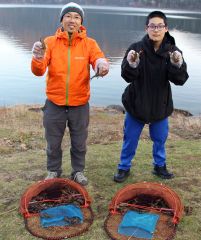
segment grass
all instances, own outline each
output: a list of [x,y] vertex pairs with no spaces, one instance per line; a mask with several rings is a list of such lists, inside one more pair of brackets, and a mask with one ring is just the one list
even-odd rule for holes
[[[109,239],[103,228],[104,221],[108,214],[108,207],[112,198],[117,191],[128,184],[146,181],[157,182],[161,182],[170,187],[179,194],[184,205],[192,207],[192,214],[188,215],[184,215],[178,227],[176,240],[199,240],[201,235],[201,167],[201,121],[197,118],[191,118],[175,114],[170,120],[170,134],[167,144],[168,168],[175,173],[176,177],[171,180],[162,180],[156,177],[151,174],[152,166],[152,159],[151,152],[152,146],[148,136],[148,128],[146,127],[143,132],[131,171],[131,175],[125,183],[119,184],[113,182],[112,178],[118,164],[122,141],[123,115],[119,113],[110,111],[104,111],[104,109],[94,109],[91,112],[91,119],[89,131],[88,146],[88,150],[86,160],[86,174],[89,179],[89,184],[86,188],[93,200],[92,207],[95,215],[94,222],[89,231],[82,235],[72,239],[83,240],[91,240],[98,239],[105,240]],[[37,239],[25,230],[23,219],[18,210],[20,197],[29,185],[44,178],[46,173],[46,168],[45,143],[42,122],[42,116],[40,111],[31,111],[29,106],[19,106],[11,108],[0,108],[0,189],[0,239],[17,240],[30,240]],[[63,143],[64,154],[63,161],[63,177],[67,177],[71,170],[70,163],[68,133],[66,133]]]

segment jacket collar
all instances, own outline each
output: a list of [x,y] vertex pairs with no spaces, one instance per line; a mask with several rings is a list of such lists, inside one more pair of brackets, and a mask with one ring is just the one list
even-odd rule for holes
[[174,49],[175,45],[175,41],[174,37],[171,36],[169,32],[166,32],[166,33],[161,44],[160,48],[155,52],[154,47],[153,41],[149,38],[148,34],[144,36],[143,40],[142,38],[143,43],[143,47],[145,51],[154,53],[158,54],[159,55],[166,57],[167,53],[171,52]]
[[[76,39],[81,39],[86,38],[87,34],[86,29],[84,26],[81,26],[78,32],[73,33],[71,37],[72,41]],[[62,28],[58,28],[55,34],[57,38],[64,39],[65,39],[69,40],[69,36],[67,32],[63,31],[63,29]]]

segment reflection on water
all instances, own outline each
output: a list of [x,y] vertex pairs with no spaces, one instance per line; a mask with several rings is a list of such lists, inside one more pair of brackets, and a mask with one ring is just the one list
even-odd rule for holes
[[[1,91],[0,94],[0,105],[6,105],[24,103],[43,103],[45,98],[44,90],[45,86],[45,77],[34,77],[30,70],[31,49],[34,42],[42,37],[54,34],[59,24],[59,18],[60,6],[51,6],[7,7],[2,8],[0,4],[0,35],[1,57],[0,63],[1,67],[0,78]],[[105,78],[93,79],[91,83],[92,92],[91,101],[91,105],[96,105],[103,106],[111,104],[121,104],[121,95],[126,84],[120,77],[120,64],[125,51],[132,42],[139,40],[145,35],[144,28],[145,18],[150,9],[137,9],[127,8],[123,9],[115,8],[102,8],[85,7],[85,17],[84,24],[88,30],[88,35],[95,38],[109,59],[111,64],[111,69],[109,74]],[[200,66],[201,54],[201,14],[197,13],[186,12],[166,11],[169,21],[169,26],[171,34],[176,38],[176,44],[182,49],[186,61],[188,65],[188,70],[190,77],[186,84],[181,87],[177,86],[173,86],[173,95],[176,108],[180,108],[188,110],[195,114],[201,114],[201,109],[200,105],[201,99],[201,85],[199,79],[201,72]]]

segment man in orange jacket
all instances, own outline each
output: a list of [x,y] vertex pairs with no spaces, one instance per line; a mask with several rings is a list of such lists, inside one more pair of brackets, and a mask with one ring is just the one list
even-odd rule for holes
[[90,81],[90,64],[97,75],[103,77],[109,72],[109,65],[103,53],[94,39],[87,37],[86,30],[82,24],[84,16],[84,12],[81,6],[75,3],[71,2],[61,8],[60,16],[61,28],[59,28],[54,36],[47,37],[44,42],[35,42],[32,50],[33,56],[31,65],[32,71],[36,76],[42,76],[48,68],[46,79],[46,92],[47,98],[43,110],[43,122],[45,130],[45,135],[47,142],[47,166],[48,174],[46,179],[56,178],[60,176],[62,172],[62,152],[61,145],[65,130],[68,125],[71,141],[71,150],[70,148],[72,170],[71,175],[72,179],[82,185],[86,185],[88,181],[84,175],[86,148],[86,142],[88,133],[89,113]]

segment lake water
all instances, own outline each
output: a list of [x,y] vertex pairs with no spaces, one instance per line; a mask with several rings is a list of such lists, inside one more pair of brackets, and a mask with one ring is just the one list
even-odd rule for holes
[[[62,6],[58,5],[31,5],[27,6],[19,5],[0,5],[0,46],[1,50],[0,65],[0,106],[5,106],[19,104],[42,104],[45,99],[45,77],[37,77],[32,74],[30,69],[31,55],[31,49],[34,42],[40,39],[41,36],[53,35],[59,25],[59,13]],[[144,26],[146,15],[153,9],[141,9],[110,7],[100,7],[86,6],[84,23],[87,28],[89,36],[95,38],[110,61],[111,68],[109,74],[104,78],[93,79],[91,83],[91,105],[102,106],[106,106],[112,104],[121,104],[121,95],[127,84],[120,76],[120,67],[122,59],[126,50],[130,44],[141,39],[145,35]],[[196,115],[201,114],[201,28],[201,13],[169,10],[164,10],[169,20],[169,25],[170,33],[175,37],[177,46],[181,49],[188,66],[189,79],[184,86],[176,86],[172,85],[174,102],[175,108],[185,109]]]

